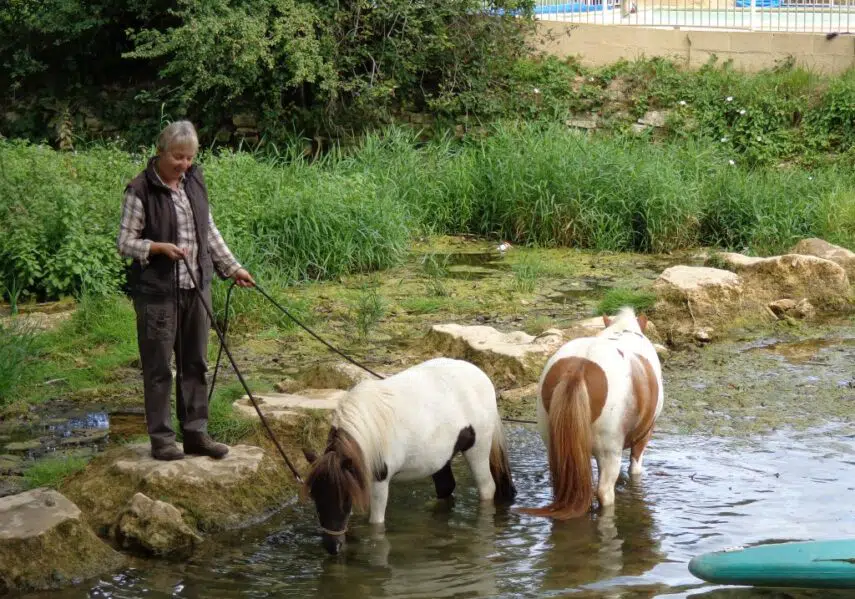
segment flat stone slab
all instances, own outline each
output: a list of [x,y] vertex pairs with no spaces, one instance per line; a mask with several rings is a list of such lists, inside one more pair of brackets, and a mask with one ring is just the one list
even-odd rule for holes
[[233,484],[258,471],[264,458],[264,451],[258,447],[246,445],[233,445],[225,458],[218,460],[203,456],[188,456],[181,460],[171,461],[162,461],[152,458],[149,443],[129,445],[131,456],[114,461],[112,468],[115,473],[129,475],[146,483],[151,483],[166,479],[179,482],[184,485],[205,485],[213,483],[220,485]]
[[0,594],[17,590],[56,588],[76,579],[96,576],[121,566],[123,557],[98,538],[83,520],[81,510],[61,493],[45,488],[39,488],[0,499]]
[[[337,407],[340,400],[347,395],[347,391],[340,389],[305,389],[297,393],[272,393],[261,395],[254,395],[259,408],[265,416],[273,419],[288,420],[300,415],[304,410],[315,410],[332,411]],[[258,418],[257,412],[248,397],[245,396],[234,403],[234,407],[245,416],[252,418]]]

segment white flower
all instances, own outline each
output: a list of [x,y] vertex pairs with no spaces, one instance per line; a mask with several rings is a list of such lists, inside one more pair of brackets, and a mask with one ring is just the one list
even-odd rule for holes
[[682,106],[686,106],[687,104],[688,103],[684,100],[680,100],[682,101],[679,101],[679,105]]
[[728,141],[727,137],[722,137],[720,141],[722,142],[720,143],[726,143]]
[[540,92],[539,88],[535,88],[537,87],[533,88],[533,93],[536,94],[540,94]]
[[732,159],[731,158],[728,162],[730,166],[735,166],[736,162]]
[[809,180],[813,180],[813,177],[811,176],[808,177]]
[[757,138],[756,138],[758,142],[762,141],[762,137],[761,136],[757,136]]
[[726,99],[726,102],[731,102],[733,101],[733,97],[732,96],[728,96]]
[[593,82],[594,81],[594,77],[589,77],[588,80],[589,82]]
[[740,111],[739,109],[739,113],[740,115],[744,115],[746,114],[746,110],[745,109],[741,109]]

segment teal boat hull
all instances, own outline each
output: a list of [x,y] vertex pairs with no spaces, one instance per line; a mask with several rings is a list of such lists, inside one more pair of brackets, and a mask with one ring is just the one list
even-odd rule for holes
[[781,543],[707,553],[697,556],[690,561],[689,570],[695,577],[717,584],[768,587],[810,588],[823,589],[855,589],[855,539]]

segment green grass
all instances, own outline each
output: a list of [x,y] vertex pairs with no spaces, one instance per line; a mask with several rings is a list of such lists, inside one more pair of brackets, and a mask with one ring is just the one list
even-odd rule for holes
[[33,327],[20,320],[13,320],[5,324],[0,323],[0,408],[13,402],[16,398],[23,383],[27,382],[28,372],[37,361],[41,352],[41,340]]
[[641,313],[652,308],[655,302],[656,298],[655,294],[649,291],[616,288],[609,290],[598,303],[596,309],[596,315],[615,315],[620,308],[628,306],[634,308],[637,313]]
[[[817,236],[842,245],[855,246],[855,188],[846,159],[809,170],[797,167],[755,168],[729,145],[698,136],[659,143],[629,135],[580,136],[560,124],[503,123],[494,125],[485,139],[458,141],[442,138],[423,145],[399,128],[373,134],[346,152],[335,152],[316,162],[274,160],[239,152],[201,156],[216,221],[236,256],[268,291],[287,301],[286,289],[299,281],[340,278],[353,273],[368,273],[401,264],[414,237],[435,234],[473,234],[533,247],[572,247],[610,251],[662,252],[701,246],[715,246],[762,254],[782,252],[804,236]],[[0,142],[0,166],[8,166],[12,175],[0,177],[0,230],[12,232],[0,238],[0,281],[6,289],[25,287],[20,299],[55,297],[61,291],[100,293],[117,289],[122,264],[113,248],[120,202],[120,179],[139,166],[139,158],[113,149],[93,149],[72,155],[18,143]],[[234,295],[236,313],[253,313],[267,327],[283,318],[256,292],[241,290]],[[448,266],[438,259],[426,258],[423,268],[436,297],[445,294],[440,280]],[[519,290],[529,289],[536,275],[534,263],[515,266]],[[107,178],[93,167],[100,160],[112,166],[114,174]],[[224,289],[219,285],[214,302],[221,309]],[[32,202],[19,199],[29,193],[35,194]],[[40,171],[35,174],[29,162],[38,163]]]
[[88,462],[88,458],[74,456],[47,458],[37,461],[23,473],[27,488],[47,487],[58,488],[62,481],[73,474],[84,469]]

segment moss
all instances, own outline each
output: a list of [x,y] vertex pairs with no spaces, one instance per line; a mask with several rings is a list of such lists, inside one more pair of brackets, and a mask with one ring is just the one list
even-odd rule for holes
[[82,520],[69,519],[37,537],[20,540],[6,540],[0,543],[0,592],[49,589],[65,586],[77,579],[93,577],[120,567],[124,561],[124,557],[95,536]]

